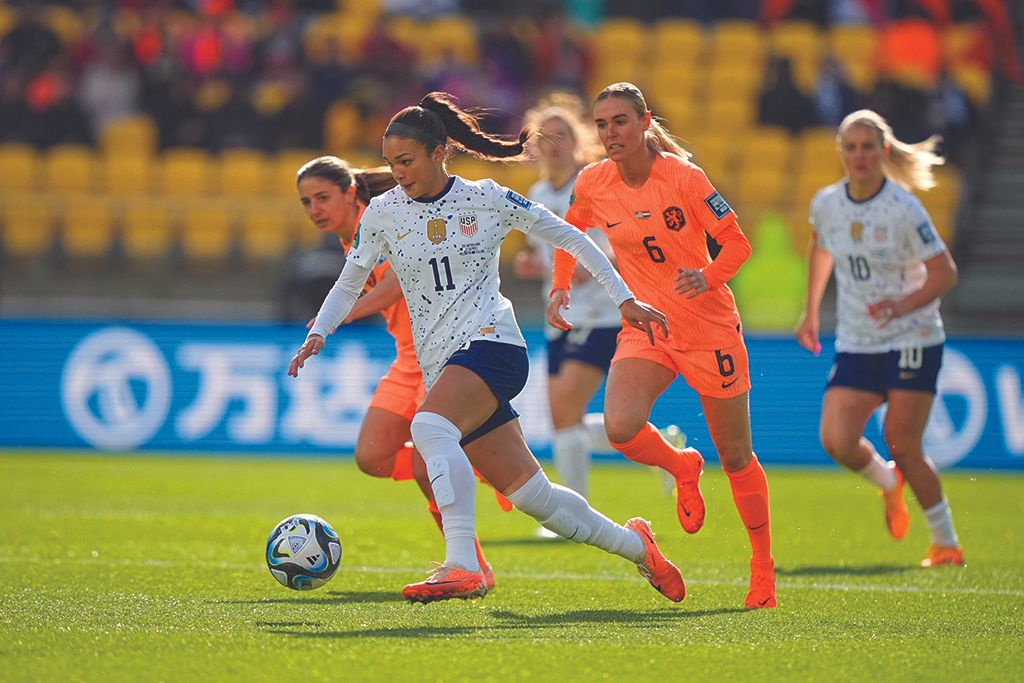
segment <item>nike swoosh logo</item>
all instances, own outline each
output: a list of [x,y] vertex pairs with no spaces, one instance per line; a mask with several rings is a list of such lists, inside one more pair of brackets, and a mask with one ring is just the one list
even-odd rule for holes
[[622,221],[621,221],[613,223],[607,222],[606,221],[606,225],[609,229],[621,224]]
[[759,605],[763,606],[767,604],[771,599],[771,597],[769,597],[759,603]]
[[402,240],[413,232],[413,230],[410,230],[404,233],[396,235],[396,240]]
[[729,387],[737,381],[738,381],[738,378],[734,378],[732,381],[726,382],[723,381],[720,387],[724,389]]
[[451,579],[449,580],[445,580],[433,581],[429,583],[432,585],[445,585],[459,583],[466,579]]
[[686,517],[690,517],[691,515],[690,511],[687,509],[685,505],[681,505],[683,511],[686,516]]
[[748,526],[749,531],[756,531],[761,528],[765,526],[769,522],[766,522],[759,525],[751,527],[752,526]]

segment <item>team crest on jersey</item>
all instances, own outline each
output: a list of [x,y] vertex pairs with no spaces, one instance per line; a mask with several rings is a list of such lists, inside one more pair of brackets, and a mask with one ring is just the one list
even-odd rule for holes
[[704,200],[705,203],[716,217],[716,218],[720,219],[726,216],[732,210],[730,206],[722,196],[716,191]]
[[862,240],[864,231],[864,225],[860,222],[852,222],[850,226],[850,233],[851,239],[858,242]]
[[445,240],[446,236],[446,225],[444,219],[432,219],[427,222],[426,231],[427,237],[432,244],[439,244]]
[[476,234],[478,229],[476,216],[475,214],[459,215],[460,231],[465,237],[472,237]]
[[678,207],[674,206],[670,206],[663,211],[663,216],[667,229],[674,231],[680,231],[686,224],[686,220],[682,210]]
[[509,190],[505,195],[508,200],[521,208],[528,210],[532,207],[533,203],[521,195],[511,190]]

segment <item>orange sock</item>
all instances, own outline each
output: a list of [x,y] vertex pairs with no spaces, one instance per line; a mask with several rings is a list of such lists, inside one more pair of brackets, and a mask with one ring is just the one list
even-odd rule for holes
[[413,471],[412,456],[413,450],[411,445],[407,444],[396,452],[394,464],[390,477],[396,481],[406,481],[414,478]]
[[686,460],[681,456],[679,451],[669,443],[651,423],[647,423],[630,441],[622,443],[612,443],[611,445],[628,459],[641,464],[662,468],[675,476],[679,470],[687,464]]
[[771,542],[769,492],[766,477],[764,471],[755,455],[747,466],[740,470],[733,472],[726,471],[731,487],[734,501],[742,521],[747,529],[753,552],[753,560],[766,560],[771,558]]
[[[434,519],[437,526],[443,535],[443,526],[441,514],[435,502],[432,500],[428,502],[428,510]],[[483,568],[488,564],[483,553],[482,547],[477,537],[475,540],[475,550],[480,567]]]

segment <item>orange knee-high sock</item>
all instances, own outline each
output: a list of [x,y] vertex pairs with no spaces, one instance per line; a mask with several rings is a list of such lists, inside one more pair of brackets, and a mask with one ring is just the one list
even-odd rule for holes
[[769,489],[764,471],[755,455],[746,467],[734,472],[726,471],[730,482],[733,498],[741,519],[747,530],[752,548],[754,560],[767,560],[771,558],[771,543]]
[[[443,525],[441,515],[435,501],[431,500],[428,503],[428,510],[434,519],[437,526],[443,535]],[[488,565],[478,538],[475,538],[475,547],[477,558],[481,568],[483,568]]]
[[393,468],[389,477],[396,481],[406,481],[414,478],[413,470],[412,457],[413,449],[411,443],[407,443],[396,452]]
[[669,443],[651,423],[647,423],[631,440],[623,443],[612,442],[612,446],[630,460],[642,464],[661,468],[674,475],[681,472],[687,463],[678,450]]

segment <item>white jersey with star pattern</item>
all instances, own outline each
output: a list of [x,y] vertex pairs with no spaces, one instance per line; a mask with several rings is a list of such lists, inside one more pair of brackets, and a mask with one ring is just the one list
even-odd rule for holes
[[513,229],[536,234],[579,257],[594,273],[617,305],[634,297],[594,243],[549,210],[490,180],[470,181],[452,175],[445,191],[428,201],[411,200],[399,186],[371,200],[362,217],[356,242],[349,253],[345,269],[322,307],[310,334],[323,334],[346,315],[362,282],[354,282],[385,257],[399,280],[409,309],[416,352],[427,388],[432,385],[453,353],[474,340],[484,340],[526,346],[509,301],[499,292],[499,248],[506,235]]
[[921,203],[913,194],[888,179],[875,195],[863,202],[850,199],[845,179],[817,192],[811,204],[810,219],[817,236],[818,245],[830,252],[834,260],[834,271],[837,287],[837,310],[836,351],[858,353],[880,353],[907,347],[933,346],[945,340],[938,299],[879,328],[867,313],[868,306],[886,298],[897,300],[920,288],[927,276],[924,261],[944,253],[946,247]]

